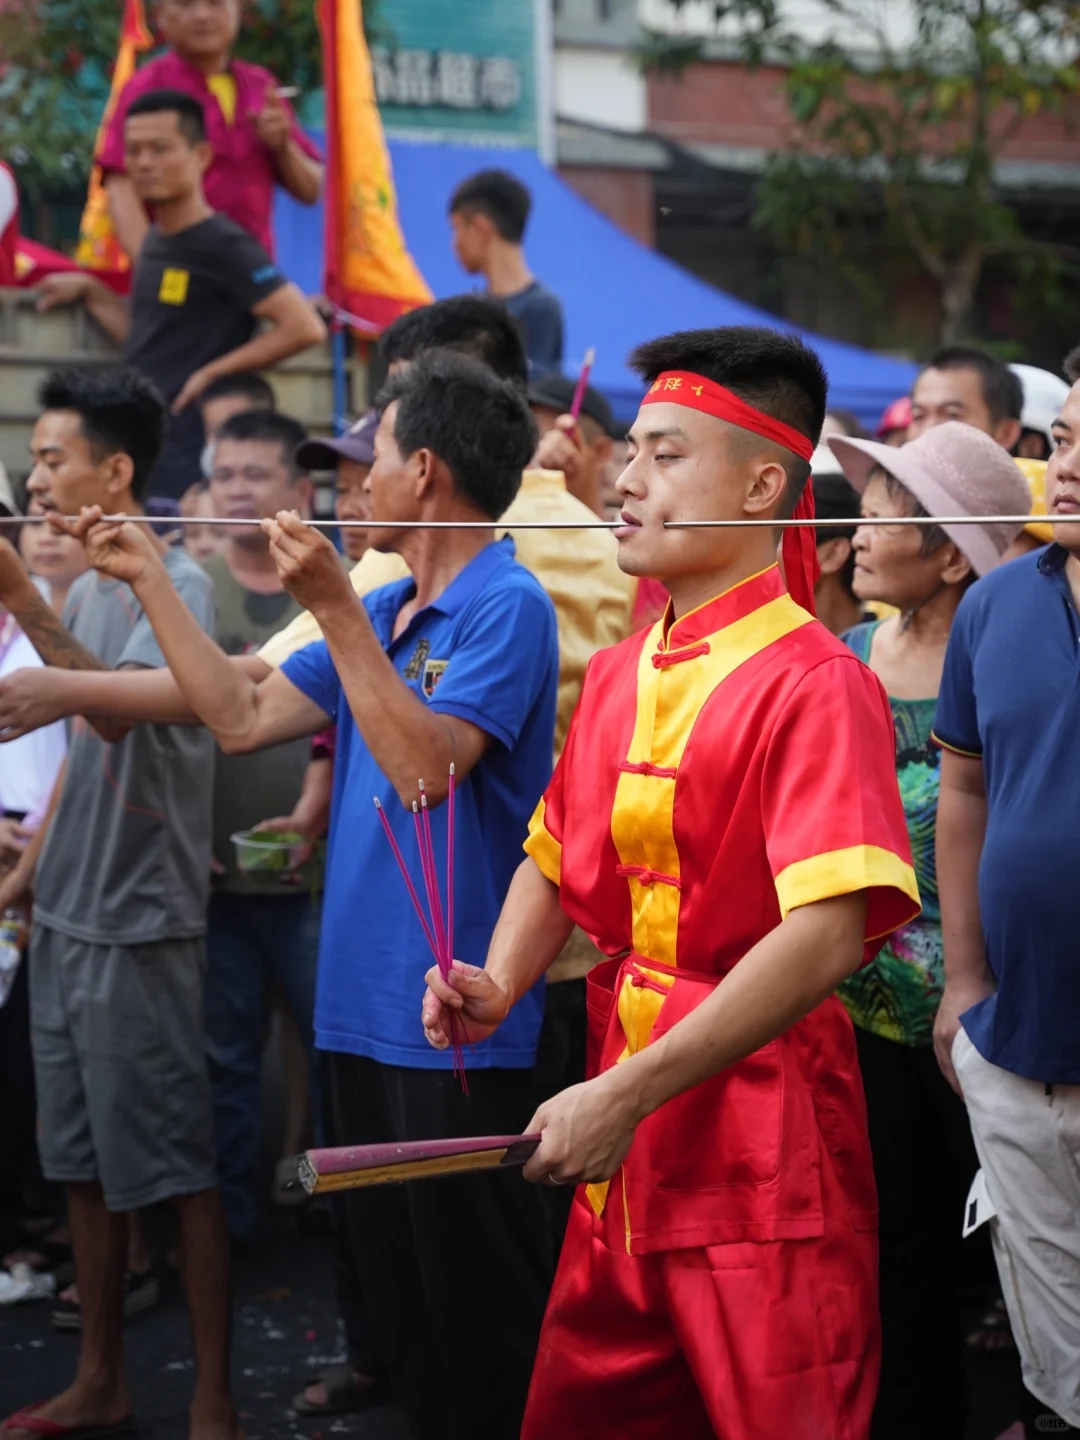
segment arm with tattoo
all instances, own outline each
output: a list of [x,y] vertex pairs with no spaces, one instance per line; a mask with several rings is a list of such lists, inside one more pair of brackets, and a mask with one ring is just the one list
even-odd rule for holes
[[[11,613],[46,665],[69,670],[106,670],[110,668],[70,634],[33,582],[14,549],[6,540],[0,539],[0,601]],[[130,722],[98,717],[89,721],[102,738],[111,743],[122,740],[132,727]]]

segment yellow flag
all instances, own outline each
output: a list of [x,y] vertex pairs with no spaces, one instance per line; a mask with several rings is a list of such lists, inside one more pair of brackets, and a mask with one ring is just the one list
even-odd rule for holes
[[[130,259],[120,245],[112,224],[101,168],[95,164],[92,168],[87,197],[81,221],[76,260],[79,265],[92,270],[126,272],[130,267]],[[136,71],[138,55],[152,48],[153,40],[146,22],[142,0],[125,0],[120,40],[109,96],[95,142],[95,156],[100,154],[119,95]]]
[[398,218],[396,198],[389,155],[376,102],[371,61],[363,31],[360,0],[318,0],[326,106],[326,161],[324,247],[324,292],[333,303],[380,331],[403,311],[430,302],[433,296],[405,245]]

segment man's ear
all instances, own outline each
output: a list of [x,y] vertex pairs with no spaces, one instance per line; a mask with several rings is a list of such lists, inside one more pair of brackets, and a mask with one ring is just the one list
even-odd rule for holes
[[1004,419],[994,424],[993,437],[1002,447],[1011,452],[1017,444],[1021,436],[1022,426],[1020,421],[1015,419]]
[[817,544],[817,554],[822,575],[839,573],[846,564],[852,552],[851,540],[841,536],[834,536]]
[[419,448],[408,458],[414,472],[414,494],[418,501],[434,499],[438,482],[439,468],[446,468],[433,451],[427,448]]
[[787,486],[787,475],[783,465],[776,461],[761,460],[756,464],[747,495],[745,509],[752,513],[759,514],[775,510],[782,500]]
[[119,502],[131,492],[134,478],[134,464],[131,457],[123,452],[118,452],[107,457],[102,463],[102,468],[108,502],[105,508],[107,512],[115,513]]
[[213,148],[207,139],[196,143],[194,147],[201,176],[205,176],[214,158]]

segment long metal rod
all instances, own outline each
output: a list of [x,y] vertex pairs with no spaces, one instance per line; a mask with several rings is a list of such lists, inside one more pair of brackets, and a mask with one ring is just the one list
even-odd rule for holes
[[[1072,515],[911,516],[854,518],[766,519],[685,520],[664,522],[664,528],[849,528],[869,526],[993,525],[1038,523],[1055,524],[1080,523],[1079,513]],[[622,521],[560,522],[447,521],[352,521],[329,519],[309,522],[319,528],[387,530],[425,529],[446,530],[609,530],[621,527]],[[101,523],[131,523],[164,526],[210,525],[251,527],[261,523],[258,519],[236,518],[154,516],[142,514],[101,516]],[[30,523],[42,523],[49,517],[36,514],[24,517],[0,516],[0,526],[13,526]],[[80,517],[64,517],[73,522]]]

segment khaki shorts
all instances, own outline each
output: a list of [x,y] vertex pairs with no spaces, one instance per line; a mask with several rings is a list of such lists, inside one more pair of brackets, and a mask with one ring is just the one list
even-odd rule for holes
[[213,1111],[204,1047],[203,1000],[204,942],[202,937],[128,946],[85,943],[40,925],[34,927],[30,952],[31,1030],[39,1116],[39,1144],[43,1174],[51,1181],[68,1184],[100,1182],[109,1211],[130,1211],[176,1196],[195,1193],[215,1186]]
[[990,1225],[999,1275],[1027,1390],[1075,1427],[1080,1425],[1080,1085],[1047,1085],[1011,1073],[984,1059],[961,1026],[953,1045],[952,1060],[965,1100],[992,1214]]

